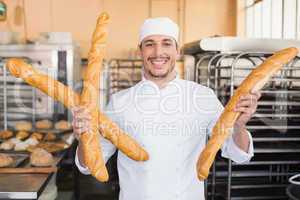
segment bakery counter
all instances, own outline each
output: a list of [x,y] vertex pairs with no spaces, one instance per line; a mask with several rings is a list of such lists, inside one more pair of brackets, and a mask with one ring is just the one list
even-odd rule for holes
[[[24,162],[15,168],[0,168],[0,199],[30,199],[49,200],[53,199],[54,200],[57,195],[56,178],[57,172],[63,165],[68,159],[73,152],[75,148],[76,144],[73,134],[69,134],[69,137],[66,138],[66,142],[69,144],[69,148],[53,153],[53,164],[49,167],[34,167],[30,165],[28,153],[19,153],[7,152],[13,155],[20,155],[18,157],[27,156],[27,160],[21,161]],[[26,170],[30,170],[29,174]]]
[[[38,170],[44,171],[42,167],[36,168],[35,173],[31,173],[21,172],[16,169],[17,173],[6,172],[2,173],[0,167],[0,199],[54,199],[57,194],[57,189],[55,184],[56,174],[57,168],[59,168],[62,161],[67,154],[67,150],[62,152],[54,156],[54,162],[51,168],[55,170],[47,172],[39,173]],[[32,169],[33,167],[28,163],[23,166],[22,165],[22,169]],[[46,198],[40,198],[43,196],[48,197]],[[48,198],[50,196],[54,196],[52,198]]]
[[49,173],[51,174],[0,174],[0,199],[38,199],[38,198],[44,190],[49,181],[53,175],[53,173]]

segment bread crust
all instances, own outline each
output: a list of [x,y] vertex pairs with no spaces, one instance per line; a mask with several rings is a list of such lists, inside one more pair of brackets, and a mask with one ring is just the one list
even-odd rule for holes
[[28,121],[18,121],[17,123],[16,121],[15,128],[17,131],[30,131],[32,128],[32,123]]
[[11,165],[11,163],[12,165],[14,161],[12,157],[6,154],[0,154],[0,167],[7,167]]
[[30,157],[30,161],[31,165],[38,167],[43,167],[50,166],[54,163],[54,159],[52,155],[52,154],[41,148],[37,148],[31,153]]
[[72,126],[68,121],[64,120],[59,120],[61,121],[56,122],[54,126],[56,128],[54,129],[61,130],[68,130],[72,128]]
[[44,120],[40,120],[35,123],[35,127],[38,129],[50,129],[54,126],[53,125],[52,121],[45,119]]
[[107,34],[107,25],[109,20],[109,16],[104,12],[98,19],[96,27],[92,37],[92,42],[90,50],[88,56],[88,65],[84,74],[83,79],[83,88],[80,99],[80,105],[88,109],[91,115],[90,125],[91,129],[88,131],[81,134],[80,139],[82,143],[82,147],[84,163],[89,169],[92,175],[97,179],[102,182],[108,181],[108,172],[105,165],[105,162],[102,155],[102,151],[100,143],[100,138],[98,134],[98,116],[97,109],[99,106],[99,90],[100,74],[102,70],[102,64],[105,50],[106,46]]
[[3,130],[1,131],[0,132],[0,139],[7,139],[13,136],[13,132],[9,130]]

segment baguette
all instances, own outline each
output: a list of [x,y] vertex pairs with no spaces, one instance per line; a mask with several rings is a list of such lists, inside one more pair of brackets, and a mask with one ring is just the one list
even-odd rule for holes
[[259,91],[275,73],[279,71],[283,65],[287,63],[295,57],[298,53],[297,48],[291,47],[277,52],[272,56],[267,59],[250,73],[237,89],[225,107],[223,112],[213,128],[212,135],[203,151],[202,151],[200,156],[197,162],[197,170],[198,178],[202,180],[206,179],[208,175],[210,167],[214,161],[216,154],[230,134],[236,120],[239,116],[241,112],[234,112],[233,110],[240,97],[249,93],[250,91],[255,92]]
[[109,16],[104,12],[98,19],[96,27],[92,37],[92,42],[88,57],[88,65],[86,69],[86,72],[83,77],[83,88],[80,99],[80,105],[87,108],[91,114],[91,118],[90,122],[91,128],[90,130],[81,134],[80,139],[82,142],[83,157],[85,165],[88,167],[92,175],[98,180],[103,182],[108,180],[108,174],[102,154],[102,150],[100,144],[100,138],[98,134],[98,117],[97,109],[99,106],[99,90],[100,74],[102,70],[102,64],[104,56],[105,46],[106,48],[107,32],[106,27],[109,20]]
[[[74,92],[71,88],[53,79],[49,76],[35,69],[29,64],[20,59],[12,58],[7,61],[6,66],[12,75],[18,78],[22,78],[26,83],[40,90],[44,93],[56,100],[62,103],[65,107],[70,108],[74,107],[79,105],[80,98],[78,94]],[[138,161],[145,161],[149,159],[149,155],[137,142],[122,130],[103,113],[99,110],[97,110],[99,117],[98,119],[101,126],[100,129],[101,134],[119,149],[119,150],[132,159]]]

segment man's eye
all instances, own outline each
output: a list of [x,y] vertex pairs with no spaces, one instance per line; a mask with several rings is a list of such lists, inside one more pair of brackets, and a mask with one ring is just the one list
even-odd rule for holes
[[150,47],[154,45],[151,43],[146,43],[145,45],[146,47]]
[[173,45],[171,44],[173,43],[164,43],[163,45],[168,47]]

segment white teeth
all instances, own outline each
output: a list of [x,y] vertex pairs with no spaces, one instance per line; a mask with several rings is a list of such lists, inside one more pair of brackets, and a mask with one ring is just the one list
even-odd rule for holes
[[159,65],[165,64],[167,61],[167,59],[153,59],[152,61],[151,59],[152,64]]
[[162,61],[153,61],[153,63],[158,64],[162,64],[166,62]]

